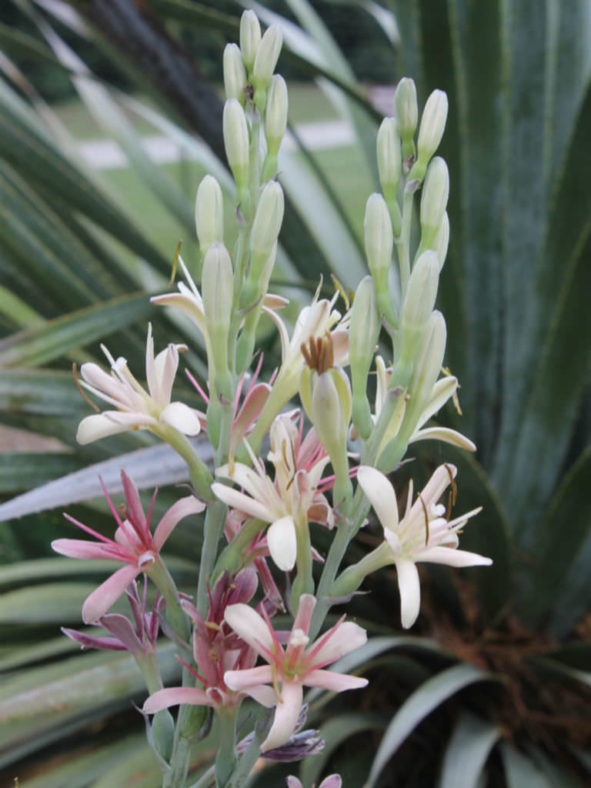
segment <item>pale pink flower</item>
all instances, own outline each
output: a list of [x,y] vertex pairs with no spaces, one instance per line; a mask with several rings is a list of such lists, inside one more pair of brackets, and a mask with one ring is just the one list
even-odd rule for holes
[[[341,788],[342,784],[342,778],[337,774],[333,774],[328,776],[319,784],[318,788]],[[287,776],[287,788],[303,788],[301,781],[296,776]]]
[[364,687],[368,683],[366,679],[324,670],[326,666],[366,643],[366,631],[354,623],[340,621],[310,645],[308,634],[316,599],[311,594],[302,594],[294,623],[284,648],[268,617],[264,618],[246,604],[231,605],[226,609],[225,620],[239,636],[269,664],[249,669],[227,671],[224,677],[226,685],[233,690],[243,692],[268,706],[270,692],[275,711],[274,721],[262,747],[263,751],[273,749],[288,741],[295,729],[303,702],[303,686],[316,687],[336,692]]
[[137,489],[126,473],[122,470],[121,475],[126,501],[126,507],[123,517],[119,515],[103,485],[103,489],[112,513],[118,525],[113,541],[68,515],[64,517],[94,537],[97,541],[70,539],[53,540],[51,547],[58,553],[72,558],[110,559],[125,565],[118,569],[85,600],[82,610],[82,618],[85,623],[94,623],[103,616],[136,577],[142,572],[149,574],[152,567],[159,562],[159,554],[164,544],[177,524],[186,516],[202,512],[206,505],[193,496],[184,497],[171,506],[161,519],[153,534],[149,529],[155,494],[146,517]]
[[184,403],[171,400],[173,384],[179,361],[179,351],[187,346],[171,344],[155,357],[151,326],[149,324],[146,347],[146,366],[147,392],[128,369],[126,360],[121,357],[115,360],[103,345],[102,349],[111,365],[111,374],[107,373],[96,363],[84,363],[80,370],[82,387],[116,408],[83,418],[78,428],[77,439],[79,443],[86,444],[104,437],[135,429],[148,429],[158,434],[160,427],[170,426],[186,435],[195,436],[201,431],[198,413]]
[[382,566],[390,563],[396,565],[401,604],[401,616],[403,628],[409,628],[416,621],[420,607],[420,585],[416,562],[427,562],[460,567],[492,564],[491,559],[474,553],[457,549],[459,542],[458,533],[470,518],[479,512],[480,507],[449,521],[445,506],[438,501],[450,484],[455,494],[455,478],[457,470],[452,464],[445,464],[438,467],[425,487],[413,504],[412,481],[409,489],[406,510],[403,518],[399,520],[396,494],[393,487],[384,474],[369,466],[360,466],[357,475],[358,481],[374,509],[383,528],[385,542],[375,552]]
[[334,523],[333,513],[323,493],[322,476],[329,459],[312,429],[302,441],[302,422],[296,427],[290,414],[282,414],[273,421],[270,433],[271,450],[268,457],[275,467],[274,481],[266,474],[263,462],[252,455],[253,469],[242,463],[228,464],[216,469],[216,475],[229,478],[237,483],[246,492],[241,492],[221,483],[214,483],[211,489],[220,500],[251,517],[271,524],[266,537],[271,558],[280,569],[288,571],[294,567],[297,553],[297,524],[306,524],[310,520],[332,527]]

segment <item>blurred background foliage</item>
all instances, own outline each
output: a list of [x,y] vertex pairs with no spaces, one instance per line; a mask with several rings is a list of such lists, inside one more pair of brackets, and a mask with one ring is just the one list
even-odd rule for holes
[[[333,272],[345,286],[355,286],[363,270],[361,231],[365,199],[376,187],[375,136],[382,113],[370,99],[370,85],[393,85],[405,74],[417,81],[421,103],[434,87],[447,90],[451,105],[442,152],[450,167],[452,241],[440,288],[440,305],[448,324],[448,366],[460,378],[462,417],[451,409],[437,418],[473,437],[479,448],[475,458],[429,444],[395,475],[401,490],[411,474],[418,484],[437,463],[447,459],[459,465],[459,512],[483,504],[484,511],[463,537],[463,546],[494,557],[494,568],[453,575],[440,567],[425,573],[426,601],[413,636],[399,634],[394,577],[386,573],[366,584],[370,594],[354,599],[351,608],[373,637],[345,666],[371,678],[370,690],[346,701],[312,694],[310,722],[320,727],[328,746],[300,768],[305,786],[336,769],[348,785],[417,786],[577,786],[589,783],[590,583],[591,546],[589,366],[591,347],[591,159],[587,150],[591,132],[591,5],[589,0],[491,0],[277,1],[255,6],[265,24],[280,20],[286,41],[279,69],[290,81],[290,117],[296,141],[279,164],[288,202],[275,288],[299,303]],[[71,364],[99,358],[102,340],[141,376],[146,321],[153,321],[156,343],[187,341],[186,366],[203,379],[203,350],[189,325],[151,308],[146,293],[165,290],[177,241],[184,240],[183,256],[196,267],[192,204],[199,179],[209,170],[223,183],[230,218],[233,196],[225,165],[221,131],[221,54],[226,41],[236,40],[242,3],[181,0],[14,1],[0,7],[0,422],[14,431],[4,433],[0,467],[0,776],[33,786],[103,786],[158,785],[159,778],[131,701],[142,701],[143,688],[127,656],[83,653],[58,633],[60,624],[77,625],[81,602],[106,567],[50,556],[49,541],[71,533],[59,513],[63,508],[100,529],[111,530],[104,503],[97,497],[97,472],[114,488],[120,464],[146,487],[160,482],[159,508],[170,504],[183,471],[141,432],[79,448],[74,438],[78,420],[89,411],[72,381]],[[191,587],[201,542],[195,529],[181,524],[170,541],[171,566],[181,584]],[[345,123],[349,137],[321,150],[306,145],[302,124],[314,121]],[[115,163],[92,167],[82,143],[116,140]],[[197,776],[215,748],[215,734],[195,747],[194,772]],[[295,766],[262,769],[254,784],[277,785]],[[165,163],[155,163],[144,148],[155,137],[174,151]],[[162,641],[162,671],[172,682],[177,672],[170,645]],[[260,338],[272,365],[276,337],[270,329]],[[359,554],[376,543],[371,527],[355,547]],[[179,377],[179,393],[196,406],[196,393]]]

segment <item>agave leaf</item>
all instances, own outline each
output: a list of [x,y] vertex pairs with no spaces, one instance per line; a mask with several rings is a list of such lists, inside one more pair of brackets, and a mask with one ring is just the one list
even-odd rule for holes
[[63,635],[55,638],[47,638],[35,645],[33,650],[30,645],[22,646],[16,646],[8,649],[6,654],[3,653],[0,657],[0,672],[11,671],[40,662],[44,662],[49,659],[66,655],[70,655],[81,648],[75,642]]
[[80,460],[68,453],[37,453],[15,452],[2,452],[0,456],[0,494],[28,489],[43,482],[72,472],[78,469],[80,465]]
[[84,308],[48,322],[42,326],[20,332],[0,341],[0,366],[13,367],[24,365],[39,366],[58,358],[66,352],[102,338],[115,331],[150,315],[154,308],[146,293],[133,293],[89,307]]
[[438,788],[456,788],[460,785],[464,788],[477,788],[481,776],[490,752],[500,736],[500,730],[491,723],[468,712],[462,712],[454,728],[449,742],[446,748]]
[[350,713],[333,717],[320,727],[319,734],[326,743],[324,749],[317,755],[304,759],[300,768],[300,779],[305,786],[319,784],[322,773],[332,754],[350,737],[367,730],[384,730],[388,718],[384,714],[367,713]]
[[16,368],[3,370],[0,376],[0,410],[12,413],[28,413],[42,415],[55,415],[76,417],[81,416],[87,411],[87,407],[73,383],[71,373],[46,369],[26,369]]
[[96,587],[96,583],[64,582],[43,583],[3,593],[0,597],[0,626],[23,624],[51,624],[80,623],[80,610],[85,599]]
[[383,769],[405,739],[426,716],[450,697],[465,687],[476,682],[494,679],[492,675],[468,664],[460,664],[447,669],[428,680],[410,695],[391,720],[379,746],[365,788],[370,788],[375,785]]
[[126,756],[124,760],[103,771],[98,779],[92,783],[92,788],[125,788],[132,783],[139,788],[159,788],[162,784],[162,774],[159,766],[153,754],[147,745],[138,748]]
[[507,788],[554,788],[552,781],[538,768],[534,762],[508,743],[502,743],[500,749],[505,773],[505,777],[507,784]]
[[[68,505],[103,495],[99,477],[113,496],[122,492],[120,472],[123,467],[133,479],[139,489],[188,481],[188,472],[186,464],[174,450],[167,445],[162,444],[143,449],[106,460],[30,491],[0,505],[0,522],[34,513]],[[194,440],[193,444],[202,461],[208,463],[213,461],[211,446],[204,440]]]
[[50,67],[54,67],[60,70],[65,70],[62,65],[47,47],[32,36],[15,27],[0,23],[0,48],[7,54],[21,58],[25,57],[31,60],[36,61]]

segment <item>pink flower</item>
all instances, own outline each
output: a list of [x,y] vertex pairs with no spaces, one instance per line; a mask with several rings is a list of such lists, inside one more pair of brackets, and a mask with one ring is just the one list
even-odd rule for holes
[[96,538],[96,542],[73,539],[59,539],[52,542],[52,548],[60,554],[75,558],[109,559],[125,565],[118,569],[85,600],[82,610],[82,618],[85,623],[97,622],[124,592],[129,584],[142,572],[149,574],[152,567],[159,562],[160,551],[176,525],[186,516],[202,512],[206,505],[193,496],[184,497],[175,503],[163,516],[152,535],[150,531],[150,521],[155,495],[146,518],[137,489],[125,472],[120,471],[126,500],[126,507],[122,520],[103,485],[103,489],[112,513],[118,525],[113,541],[66,514],[68,520]]
[[316,600],[311,594],[304,594],[300,598],[297,614],[285,648],[281,645],[278,635],[273,628],[268,617],[264,618],[248,605],[242,604],[231,605],[226,609],[225,620],[240,637],[269,664],[244,670],[226,671],[224,678],[226,685],[231,689],[245,693],[264,705],[276,705],[273,724],[262,746],[263,751],[273,749],[288,741],[295,729],[303,700],[303,686],[317,687],[336,692],[363,687],[368,683],[366,679],[326,671],[324,667],[366,643],[366,631],[354,623],[341,621],[310,645],[308,633]]
[[[343,782],[339,774],[333,774],[326,777],[318,787],[319,788],[341,788]],[[287,776],[287,788],[303,788],[301,781],[296,776]]]

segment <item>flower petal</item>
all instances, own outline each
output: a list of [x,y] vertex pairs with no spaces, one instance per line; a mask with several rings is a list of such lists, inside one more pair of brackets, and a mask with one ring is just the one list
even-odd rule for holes
[[459,432],[450,428],[440,427],[430,427],[415,432],[409,441],[409,444],[424,440],[439,440],[456,446],[464,450],[471,451],[476,451],[476,445],[468,438]]
[[70,539],[64,538],[52,541],[51,546],[54,551],[60,554],[68,557],[86,559],[104,559],[122,561],[122,549],[117,547],[116,545],[102,544],[85,540]]
[[270,555],[277,567],[283,571],[290,571],[295,566],[297,554],[297,542],[295,524],[292,516],[288,515],[279,519],[272,523],[267,532],[267,543]]
[[191,436],[195,436],[200,433],[201,427],[198,412],[194,409],[181,402],[172,402],[163,409],[160,415],[160,419],[174,428],[183,434]]
[[157,551],[160,551],[163,545],[170,535],[172,531],[180,521],[188,515],[200,513],[205,509],[205,504],[194,496],[190,495],[182,498],[173,504],[163,516],[155,530],[153,538],[153,544]]
[[84,418],[79,424],[76,437],[77,442],[81,445],[85,445],[99,439],[123,432],[131,428],[116,422],[109,418],[107,414],[111,413],[109,410],[104,413],[91,415]]
[[317,599],[311,594],[302,594],[300,597],[297,612],[292,629],[292,631],[298,629],[302,630],[307,635],[309,631],[311,620]]
[[153,714],[163,709],[178,705],[183,705],[214,706],[212,700],[204,691],[197,688],[187,687],[178,687],[159,690],[148,697],[143,706],[143,712],[147,714]]
[[276,705],[278,701],[277,696],[274,690],[271,686],[263,685],[251,687],[245,691],[247,695],[266,708],[270,708]]
[[115,572],[94,591],[88,596],[83,605],[82,610],[82,618],[85,624],[95,623],[99,618],[105,614],[114,603],[125,591],[130,582],[140,573],[140,569],[134,565],[122,567]]
[[420,608],[420,585],[418,573],[415,563],[407,559],[398,559],[395,564],[397,570],[398,588],[399,586],[401,609],[401,619],[403,628],[408,629],[414,624],[418,616]]
[[369,466],[359,466],[357,478],[365,494],[370,501],[383,527],[395,531],[398,525],[398,510],[396,496],[392,486],[384,474]]
[[367,633],[363,628],[352,622],[344,622],[333,627],[333,630],[326,633],[328,635],[322,644],[317,650],[314,650],[314,644],[310,650],[313,654],[315,664],[322,664],[326,665],[355,650],[363,645],[367,642]]
[[265,649],[272,652],[274,645],[274,641],[268,625],[265,621],[254,609],[243,603],[230,605],[226,608],[224,616],[225,620],[232,629],[252,648],[260,655],[265,657]]
[[368,680],[364,678],[333,672],[326,670],[314,670],[303,679],[303,683],[307,686],[320,688],[334,692],[339,692],[354,689],[362,688],[368,685]]
[[262,752],[278,747],[288,741],[295,729],[303,700],[303,692],[302,685],[298,682],[286,682],[282,685],[281,696],[281,701],[276,705],[274,720],[267,737],[260,747]]
[[472,552],[441,546],[437,546],[426,549],[417,555],[417,561],[443,564],[455,567],[466,567],[480,565],[492,565],[492,559]]
[[271,683],[273,679],[272,669],[270,665],[266,665],[248,669],[226,671],[224,675],[224,681],[227,687],[234,691],[243,691],[248,693],[252,690],[263,685]]
[[215,482],[211,486],[212,491],[221,501],[234,508],[254,518],[268,522],[272,520],[273,514],[266,505],[222,483]]

